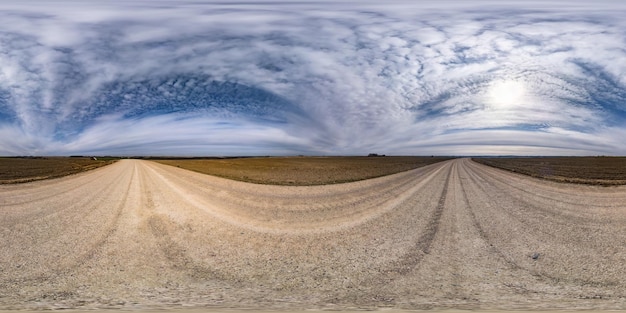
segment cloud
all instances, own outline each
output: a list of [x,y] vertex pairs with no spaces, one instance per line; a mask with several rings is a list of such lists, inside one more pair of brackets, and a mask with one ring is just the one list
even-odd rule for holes
[[621,17],[626,10],[623,4],[611,1],[584,3],[510,1],[424,1],[419,3],[400,1],[383,5],[373,2],[309,2],[303,3],[259,2],[234,3],[198,1],[161,1],[117,1],[102,3],[74,1],[30,1],[0,4],[0,154],[161,154],[165,155],[314,154],[362,154],[372,152],[391,154],[512,154],[611,154],[626,154],[626,145],[619,140],[626,130],[626,24]]
[[[138,146],[142,146],[142,152],[152,155],[165,155],[180,154],[173,151],[183,151],[182,155],[195,155],[205,153],[213,155],[228,155],[234,148],[242,154],[268,155],[292,153],[298,151],[312,153],[308,148],[308,143],[305,139],[293,137],[280,128],[263,125],[244,120],[230,119],[227,123],[220,119],[216,120],[209,116],[204,116],[199,119],[197,115],[181,114],[169,114],[138,119],[124,119],[112,118],[105,123],[99,123],[83,132],[73,141],[59,145],[57,149],[68,154],[83,152],[91,154],[117,154],[126,155],[135,153]],[[89,150],[83,147],[94,147]]]

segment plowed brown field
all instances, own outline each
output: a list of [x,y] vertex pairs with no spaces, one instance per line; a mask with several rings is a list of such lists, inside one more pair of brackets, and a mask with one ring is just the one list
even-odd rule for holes
[[483,164],[535,177],[561,182],[575,183],[610,186],[611,185],[626,185],[626,157],[532,157],[510,158],[475,158],[473,161]]
[[124,160],[103,168],[58,179],[21,184],[0,186],[0,309],[108,308],[143,309],[194,307],[284,309],[343,309],[392,307],[398,309],[454,308],[461,309],[626,309],[626,187],[602,187],[548,182],[478,164],[468,159],[457,159],[374,179],[335,185],[302,187],[258,185],[214,177],[148,161]]
[[405,156],[365,157],[351,156],[349,157],[273,157],[251,158],[211,159],[177,159],[155,160],[157,162],[220,177],[255,183],[278,185],[291,185],[296,186],[319,185],[342,183],[378,177],[413,169],[451,159],[450,157],[425,157]]
[[20,183],[60,177],[87,171],[113,163],[115,159],[94,160],[84,157],[0,157],[0,184],[7,184]]

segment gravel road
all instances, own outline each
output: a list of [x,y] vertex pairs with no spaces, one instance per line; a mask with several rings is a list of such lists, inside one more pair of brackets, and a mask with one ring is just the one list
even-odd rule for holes
[[0,186],[0,309],[106,308],[143,309],[200,307],[282,309],[361,309],[390,307],[398,309],[454,308],[459,309],[626,309],[626,187],[603,187],[563,184],[539,180],[480,165],[468,159],[456,159],[389,176],[346,184],[304,187],[257,185],[213,177],[147,161],[123,160],[109,166],[73,176],[24,184]]

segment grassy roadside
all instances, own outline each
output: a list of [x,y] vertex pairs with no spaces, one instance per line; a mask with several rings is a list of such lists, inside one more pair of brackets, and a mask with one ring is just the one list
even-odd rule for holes
[[420,157],[389,156],[385,157],[277,157],[226,159],[186,159],[152,160],[160,163],[178,167],[202,173],[235,180],[262,184],[302,186],[332,184],[348,182],[383,176],[413,169],[450,159],[449,157]]
[[60,177],[87,171],[113,163],[117,159],[111,158],[94,160],[84,157],[77,158],[73,157],[0,157],[0,184],[5,184],[20,183]]
[[547,179],[552,181],[606,186],[626,184],[626,157],[531,157],[527,158],[472,158],[473,161],[486,165],[539,178]]

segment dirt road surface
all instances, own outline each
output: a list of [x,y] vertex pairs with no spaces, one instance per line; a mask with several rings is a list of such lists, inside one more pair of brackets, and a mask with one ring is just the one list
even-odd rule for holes
[[626,309],[626,187],[603,187],[563,184],[534,179],[477,164],[468,159],[456,159],[389,176],[346,184],[303,187],[256,185],[213,177],[147,161],[123,160],[109,166],[73,176],[24,184],[0,186],[0,309],[46,309],[67,308],[90,309],[228,308],[293,309],[365,309],[390,307],[396,309]]

